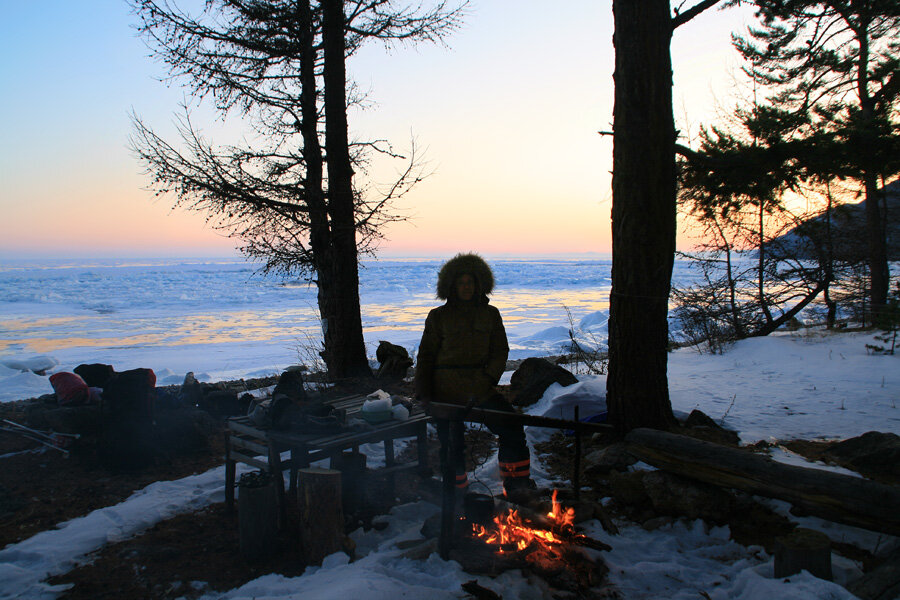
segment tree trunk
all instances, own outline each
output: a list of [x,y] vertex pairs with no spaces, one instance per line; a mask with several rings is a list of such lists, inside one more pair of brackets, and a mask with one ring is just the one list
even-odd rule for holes
[[829,520],[894,535],[900,535],[900,515],[895,508],[900,505],[900,489],[861,478],[816,469],[804,468],[777,463],[765,456],[688,437],[649,429],[640,429],[630,432],[626,438],[629,451],[641,460],[666,471],[714,485],[742,490],[754,494],[785,500],[802,510]]
[[328,183],[328,214],[330,218],[332,251],[330,264],[324,264],[323,269],[328,275],[328,289],[320,287],[320,309],[323,322],[324,348],[323,356],[331,379],[359,376],[372,376],[365,350],[360,311],[358,265],[354,203],[353,174],[349,152],[346,107],[346,84],[343,0],[323,0],[324,102],[326,125],[325,141]]
[[862,171],[865,190],[865,210],[869,261],[871,311],[874,325],[879,322],[887,301],[889,282],[889,268],[887,260],[885,230],[878,201],[877,168],[877,161],[870,156],[875,152],[874,115],[875,103],[869,92],[868,86],[869,76],[869,30],[871,19],[860,14],[859,22],[855,24],[859,43],[859,54],[857,70],[857,90],[860,102],[861,126],[860,144],[863,154],[862,159],[863,167]]
[[608,397],[611,422],[622,432],[641,426],[664,429],[674,422],[667,387],[668,300],[674,257],[676,226],[675,130],[672,109],[672,74],[670,50],[672,28],[668,0],[613,0],[615,26],[614,41],[616,52],[613,168],[612,243],[613,247],[612,288],[610,299]]
[[[316,274],[319,313],[324,323],[331,315],[330,300],[335,294],[334,278],[332,273],[333,255],[331,230],[323,188],[324,164],[318,130],[319,119],[317,103],[318,91],[315,68],[317,54],[314,48],[314,27],[309,0],[301,0],[297,3],[301,34],[301,90],[300,97],[301,119],[300,127],[303,140],[302,155],[307,168],[303,191],[309,211],[310,242]],[[326,339],[326,352],[329,343]]]
[[881,213],[877,180],[875,173],[866,173],[865,180],[866,207],[865,209],[869,259],[871,309],[873,324],[878,325],[887,301],[889,282],[889,268],[887,260],[885,237],[885,229]]

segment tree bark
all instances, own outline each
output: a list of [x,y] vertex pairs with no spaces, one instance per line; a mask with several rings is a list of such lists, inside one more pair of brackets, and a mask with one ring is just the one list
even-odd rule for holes
[[344,537],[344,520],[341,499],[341,471],[317,468],[305,468],[298,471],[298,508],[300,516],[300,552],[305,565],[319,565],[323,558],[335,552],[342,550]]
[[679,475],[715,485],[788,501],[802,510],[829,520],[894,535],[900,535],[900,516],[895,507],[900,506],[900,489],[868,480],[821,470],[797,467],[778,463],[764,456],[684,436],[647,429],[637,429],[625,436],[630,452],[648,464]]
[[878,323],[886,305],[889,285],[889,269],[887,258],[885,229],[882,220],[878,199],[879,195],[877,182],[878,170],[876,162],[871,156],[875,152],[874,117],[875,102],[869,92],[868,83],[870,75],[869,68],[869,28],[872,20],[864,12],[860,17],[855,29],[859,43],[859,60],[857,70],[857,89],[859,97],[862,121],[861,126],[862,130],[860,147],[863,153],[863,175],[866,206],[865,210],[869,259],[871,309],[874,324]]
[[324,345],[323,357],[327,366],[330,379],[371,375],[365,350],[360,310],[358,264],[352,166],[349,153],[346,108],[346,80],[343,0],[323,0],[324,102],[326,125],[325,142],[328,184],[328,213],[330,218],[332,250],[330,264],[321,264],[325,280],[320,282],[319,302],[323,327]]
[[615,26],[614,41],[616,52],[613,167],[612,242],[613,247],[612,288],[610,299],[608,397],[611,422],[622,432],[641,427],[665,428],[674,422],[667,386],[668,301],[675,248],[676,220],[675,130],[672,109],[672,73],[670,51],[672,24],[667,0],[613,0]]

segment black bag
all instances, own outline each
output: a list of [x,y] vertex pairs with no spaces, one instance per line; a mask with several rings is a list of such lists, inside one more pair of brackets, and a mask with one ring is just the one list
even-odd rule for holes
[[102,400],[103,412],[106,416],[114,418],[125,416],[134,417],[152,422],[156,397],[155,385],[156,381],[155,373],[151,369],[139,368],[114,374],[103,389]]

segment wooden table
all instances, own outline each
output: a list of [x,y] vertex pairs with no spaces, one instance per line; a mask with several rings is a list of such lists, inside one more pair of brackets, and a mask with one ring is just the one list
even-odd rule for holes
[[[416,404],[406,421],[391,420],[371,425],[365,430],[351,430],[325,434],[260,428],[249,421],[249,417],[234,417],[226,420],[226,479],[225,484],[226,506],[229,511],[233,509],[236,463],[241,462],[276,475],[275,479],[279,506],[283,518],[285,512],[283,470],[290,469],[290,491],[296,488],[298,470],[306,467],[319,460],[336,456],[348,449],[355,449],[364,444],[378,442],[384,443],[385,467],[376,471],[380,474],[388,474],[402,469],[419,468],[424,471],[428,469],[427,446],[427,425],[431,418]],[[417,437],[417,460],[397,465],[394,450],[394,440]],[[367,397],[362,395],[345,397],[325,402],[327,406],[346,411],[348,419],[357,417]],[[290,458],[286,461],[281,460],[281,452],[290,451]]]

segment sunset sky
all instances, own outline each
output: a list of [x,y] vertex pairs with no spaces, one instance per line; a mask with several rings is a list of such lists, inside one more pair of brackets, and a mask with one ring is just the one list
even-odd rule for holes
[[[433,174],[396,206],[410,221],[390,227],[380,254],[422,256],[472,249],[492,255],[574,254],[610,251],[611,141],[596,132],[611,129],[613,101],[613,25],[610,1],[572,0],[556,4],[533,0],[473,0],[464,27],[447,41],[450,45],[392,49],[372,45],[349,61],[350,74],[374,103],[367,111],[350,113],[351,136],[389,139],[402,151],[414,135]],[[205,225],[204,215],[172,208],[172,198],[153,198],[140,165],[127,149],[131,110],[173,142],[173,121],[180,103],[191,102],[175,82],[160,82],[165,70],[147,56],[148,50],[131,25],[136,22],[124,0],[42,1],[0,0],[0,58],[2,137],[0,155],[0,257],[205,256],[232,254],[236,243]],[[730,45],[730,32],[746,27],[747,13],[710,11],[676,31],[673,44],[675,116],[680,130],[689,132],[714,119],[716,107],[734,104],[733,83],[739,62]],[[218,130],[214,113],[202,106],[194,110],[194,121],[207,131]],[[373,183],[388,183],[397,164],[373,168]]]

